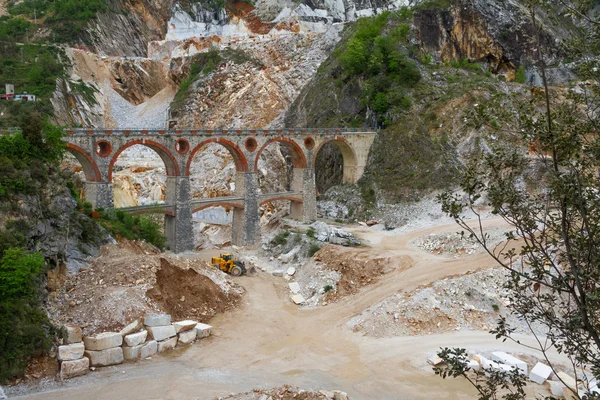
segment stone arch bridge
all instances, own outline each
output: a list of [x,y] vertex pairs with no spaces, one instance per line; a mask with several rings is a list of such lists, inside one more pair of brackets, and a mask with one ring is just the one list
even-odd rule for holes
[[[194,250],[192,222],[192,214],[203,209],[218,206],[233,208],[233,234],[232,243],[236,245],[255,246],[260,244],[259,206],[263,203],[278,200],[290,200],[290,217],[305,221],[316,219],[316,189],[314,168],[317,154],[324,144],[332,142],[340,149],[344,162],[343,180],[347,183],[356,183],[364,172],[369,151],[375,137],[376,132],[347,129],[220,130],[153,130],[149,129],[109,130],[74,129],[65,131],[67,148],[81,163],[86,180],[86,198],[95,208],[114,209],[112,186],[113,169],[119,155],[132,145],[144,145],[158,153],[165,165],[167,176],[166,204],[125,208],[130,213],[165,213],[165,233],[171,249],[175,252]],[[236,167],[235,196],[221,198],[192,199],[190,187],[190,167],[195,154],[211,143],[216,143],[226,148],[233,158]],[[258,160],[264,149],[275,142],[289,149],[293,159],[293,177],[290,192],[260,194],[258,186]]]

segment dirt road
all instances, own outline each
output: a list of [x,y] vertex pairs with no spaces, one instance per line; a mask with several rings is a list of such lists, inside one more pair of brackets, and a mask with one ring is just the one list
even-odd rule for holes
[[[525,351],[519,346],[495,341],[489,333],[464,331],[448,334],[378,339],[360,336],[345,328],[346,321],[366,308],[401,290],[411,290],[420,285],[426,285],[440,278],[494,265],[483,253],[459,260],[444,258],[424,252],[408,243],[412,238],[429,233],[455,231],[457,227],[449,225],[414,232],[394,237],[382,232],[366,231],[358,234],[370,243],[375,254],[382,249],[413,258],[414,266],[406,271],[391,274],[377,284],[365,288],[358,294],[326,307],[307,309],[296,307],[289,302],[284,280],[263,273],[249,277],[242,277],[239,281],[247,290],[246,304],[241,308],[213,320],[214,336],[198,344],[133,364],[100,369],[85,377],[59,384],[51,383],[40,393],[30,393],[20,398],[33,399],[192,399],[212,399],[216,396],[289,383],[308,389],[342,389],[354,399],[471,399],[476,393],[462,380],[443,380],[435,376],[425,359],[442,346],[458,346],[479,351],[502,349],[510,351]],[[491,220],[485,224],[498,225],[499,221]],[[523,342],[532,342],[526,337],[521,337]]]

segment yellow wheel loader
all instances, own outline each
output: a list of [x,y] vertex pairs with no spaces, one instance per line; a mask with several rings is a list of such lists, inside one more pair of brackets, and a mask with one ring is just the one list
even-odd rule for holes
[[233,276],[240,276],[246,273],[246,268],[244,263],[239,261],[234,260],[231,254],[227,253],[219,255],[221,257],[212,257],[211,264],[216,268],[220,270]]

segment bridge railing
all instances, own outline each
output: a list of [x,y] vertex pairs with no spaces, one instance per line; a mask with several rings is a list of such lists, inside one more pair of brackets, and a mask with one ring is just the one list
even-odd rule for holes
[[143,129],[138,128],[132,129],[92,129],[79,128],[75,129],[65,129],[64,133],[68,135],[165,135],[213,135],[217,136],[224,135],[280,135],[284,136],[313,134],[314,135],[328,135],[335,134],[340,135],[366,133],[377,133],[373,130],[354,128],[316,128],[294,129],[187,129],[183,130],[151,129]]

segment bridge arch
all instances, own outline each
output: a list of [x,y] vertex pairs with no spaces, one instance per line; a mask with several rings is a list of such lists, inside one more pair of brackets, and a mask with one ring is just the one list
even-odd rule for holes
[[168,148],[161,144],[150,140],[143,139],[141,140],[136,140],[128,142],[116,151],[110,162],[108,170],[108,181],[112,183],[112,178],[114,166],[120,154],[127,149],[135,145],[143,145],[155,151],[163,161],[165,165],[167,176],[180,176],[180,171],[179,166],[175,158]]
[[202,142],[196,146],[191,152],[188,159],[186,167],[185,175],[189,177],[192,163],[196,153],[200,151],[209,144],[214,143],[219,144],[226,148],[231,155],[234,161],[237,172],[248,172],[248,164],[247,160],[242,151],[236,144],[226,139],[220,138],[212,138]]
[[302,149],[294,140],[284,137],[278,137],[268,140],[260,149],[256,155],[254,167],[254,171],[258,172],[258,163],[261,155],[265,148],[271,144],[277,142],[285,147],[291,151],[293,167],[303,169],[308,167],[307,159]]
[[71,143],[67,143],[67,151],[73,155],[80,163],[82,167],[87,182],[101,182],[102,180],[101,174],[99,169],[97,165],[90,154],[80,147]]
[[314,153],[312,163],[316,167],[317,157],[322,148],[327,144],[332,143],[340,150],[343,158],[343,181],[346,183],[356,183],[356,169],[358,161],[356,153],[354,149],[346,139],[340,136],[335,136],[335,137],[327,139],[320,143]]

